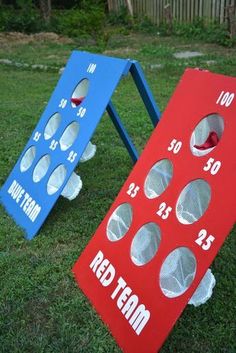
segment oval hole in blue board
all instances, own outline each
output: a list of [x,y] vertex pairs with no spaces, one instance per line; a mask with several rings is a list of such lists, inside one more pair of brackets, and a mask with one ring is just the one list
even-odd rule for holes
[[75,88],[71,96],[71,105],[74,109],[75,108],[81,104],[87,95],[88,94],[89,86],[89,80],[86,78],[85,78],[81,80]]
[[35,183],[40,182],[43,177],[47,174],[48,169],[50,165],[50,155],[48,154],[46,154],[39,160],[34,169],[33,174],[33,180]]
[[31,166],[35,158],[36,152],[36,147],[34,146],[30,146],[32,147],[28,148],[21,160],[20,165],[20,171],[22,172],[26,172]]
[[59,141],[61,150],[64,151],[65,151],[71,147],[75,141],[78,135],[79,131],[79,124],[75,121],[74,121],[67,126],[62,135]]
[[52,195],[56,193],[61,187],[66,177],[67,172],[66,167],[62,164],[58,166],[57,166],[51,174],[48,180],[47,185],[47,193],[50,195]]
[[59,127],[59,126],[61,122],[61,115],[57,112],[53,114],[49,119],[44,130],[44,136],[45,140],[48,140],[53,137]]

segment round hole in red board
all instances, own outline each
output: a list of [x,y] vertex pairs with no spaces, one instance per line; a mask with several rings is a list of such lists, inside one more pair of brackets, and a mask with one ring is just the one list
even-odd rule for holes
[[26,172],[31,166],[35,158],[36,152],[36,148],[35,146],[31,146],[31,147],[27,149],[27,150],[24,154],[21,160],[20,165],[20,171],[22,172]]
[[120,205],[119,205],[113,212],[108,221],[107,227],[106,231],[108,239],[111,241],[117,241],[123,238],[128,231],[131,225],[133,216],[132,206],[128,203],[124,203]]
[[192,154],[199,157],[207,154],[215,148],[219,142],[223,134],[224,128],[224,120],[219,114],[215,113],[206,116],[198,123],[193,132],[190,139],[190,147]]
[[87,95],[89,87],[89,80],[85,78],[81,80],[75,88],[72,94],[71,99],[71,105],[74,109],[75,108],[81,104]]
[[195,179],[186,185],[181,192],[178,198],[176,205],[176,215],[180,223],[185,224],[190,224],[194,223],[200,219],[206,211],[209,205],[211,197],[211,188],[209,184],[205,180],[201,179]]
[[192,283],[195,277],[197,264],[195,256],[189,248],[185,247],[178,247],[170,253],[165,259],[161,267],[160,273],[159,284],[162,291],[165,296],[169,298],[175,298],[181,295],[188,290]]
[[161,238],[161,232],[159,226],[155,223],[151,222],[147,223],[140,228],[134,237],[132,242],[131,247],[130,255],[132,260],[135,265],[140,266],[144,265],[150,261],[156,254],[160,244]]
[[144,185],[144,192],[147,198],[151,199],[155,198],[159,196],[165,191],[169,184],[172,178],[173,174],[173,166],[171,162],[167,159],[163,159],[159,161],[150,169],[150,170],[145,180]]

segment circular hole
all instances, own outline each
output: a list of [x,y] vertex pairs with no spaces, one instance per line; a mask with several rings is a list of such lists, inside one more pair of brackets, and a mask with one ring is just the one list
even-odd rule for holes
[[89,86],[89,80],[87,79],[82,79],[78,84],[74,90],[72,95],[71,98],[71,106],[74,108],[81,104],[84,99],[86,96],[88,92]]
[[80,162],[83,163],[89,160],[94,157],[94,156],[96,152],[96,145],[93,144],[89,141],[80,159]]
[[185,187],[180,194],[176,206],[176,214],[178,219],[180,223],[185,224],[192,224],[200,219],[207,209],[211,198],[211,189],[208,183],[201,179],[196,179],[185,186]]
[[48,170],[50,163],[50,157],[47,153],[47,155],[44,155],[38,162],[34,169],[33,176],[33,181],[36,183],[40,181],[46,174]]
[[58,191],[62,185],[66,177],[66,173],[67,173],[66,169],[64,165],[59,165],[51,174],[47,184],[47,193],[50,195],[52,195]]
[[61,120],[61,115],[58,113],[56,113],[52,115],[50,119],[49,119],[44,131],[44,136],[45,140],[47,140],[51,138],[56,132],[60,124]]
[[189,288],[193,281],[195,277],[196,271],[196,259],[193,253],[188,248],[184,247],[179,247],[170,253],[166,258],[161,268],[160,275],[160,287],[164,295],[169,298],[174,298],[179,296],[183,294]]
[[62,135],[59,142],[62,151],[66,151],[67,149],[71,147],[78,135],[79,130],[79,126],[77,122],[72,122],[71,124],[67,126]]
[[202,119],[199,123],[195,128],[191,136],[190,143],[190,147],[193,155],[198,156],[202,156],[207,154],[213,150],[219,142],[222,136],[224,129],[224,120],[220,115],[216,114],[211,114]]
[[165,191],[169,184],[172,178],[173,174],[173,166],[171,162],[167,159],[163,159],[163,160],[157,162],[150,170],[145,180],[144,187],[144,191],[147,198],[151,199],[155,198],[159,196]]
[[110,241],[115,241],[119,240],[124,237],[124,236],[128,231],[130,227],[132,220],[132,209],[131,205],[127,203],[124,203],[117,207],[110,217],[108,222],[107,229],[107,236]]
[[131,258],[134,264],[138,266],[141,266],[149,262],[155,255],[158,249],[161,239],[161,234],[159,226],[152,222],[151,222],[144,225],[139,229],[134,238],[131,245]]
[[78,175],[74,172],[73,172],[67,182],[61,193],[61,195],[71,201],[72,200],[76,198],[80,191],[82,187],[82,181],[79,175]]
[[36,150],[35,146],[31,146],[25,153],[21,160],[20,165],[20,171],[23,172],[27,171],[31,166],[34,160],[36,154]]

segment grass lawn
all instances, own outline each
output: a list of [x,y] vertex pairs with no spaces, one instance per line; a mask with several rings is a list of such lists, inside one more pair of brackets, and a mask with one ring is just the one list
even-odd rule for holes
[[[29,241],[24,240],[23,233],[0,206],[0,353],[106,353],[118,353],[120,350],[104,325],[76,284],[71,273],[71,268],[102,220],[132,168],[132,163],[108,116],[105,113],[92,142],[97,143],[97,153],[94,159],[80,166],[78,170],[84,185],[81,193],[78,198],[71,202],[60,198],[35,240]],[[96,46],[79,45],[78,42],[64,43],[35,41],[31,43],[16,41],[0,41],[0,58],[31,65],[38,64],[49,65],[48,71],[0,64],[0,185],[3,184],[32,132],[59,78],[58,68],[64,65],[72,50],[77,49],[100,51]],[[123,37],[116,35],[109,40],[104,54],[113,56],[128,57],[139,60],[143,67],[148,81],[160,108],[163,111],[186,67],[199,67],[227,75],[236,76],[236,49],[231,49],[173,38],[163,38],[138,34]],[[235,306],[236,284],[236,241],[234,229],[222,248],[212,266],[217,283],[213,296],[208,303],[198,308],[188,306],[174,328],[162,349],[161,353],[231,353],[236,352],[236,313]],[[139,151],[142,150],[152,130],[152,126],[148,118],[131,78],[127,77],[120,84],[113,99]],[[175,59],[172,54],[184,50],[200,50],[205,55],[190,59]]]

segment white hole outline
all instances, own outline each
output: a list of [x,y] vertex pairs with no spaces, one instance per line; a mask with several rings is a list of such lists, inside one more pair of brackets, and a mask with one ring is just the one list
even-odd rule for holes
[[[158,197],[164,193],[169,186],[173,178],[173,164],[170,159],[166,158],[164,158],[159,160],[154,164],[152,166],[149,170],[146,176],[143,186],[144,193],[147,198],[150,199],[154,199]],[[160,185],[158,184],[162,184],[160,188],[159,193],[156,186]],[[165,168],[164,170],[163,166],[164,164]],[[164,177],[165,175],[166,179],[165,181]],[[160,169],[158,172],[158,168]],[[153,184],[153,189],[152,187]]]
[[[84,77],[79,82],[75,87],[73,90],[71,97],[72,98],[81,98],[83,97],[85,99],[88,93],[90,84],[90,80],[88,78]],[[78,105],[77,105],[72,102],[71,103],[72,108],[75,108],[79,106],[82,102]]]
[[[47,193],[49,196],[53,195],[59,191],[59,190],[62,186],[66,178],[67,172],[67,170],[64,164],[58,164],[54,170],[53,170],[48,179],[46,187],[47,189]],[[56,182],[53,180],[54,178],[56,181]],[[60,180],[59,178],[60,176]]]
[[50,166],[51,160],[51,158],[49,154],[45,154],[39,159],[34,168],[33,174],[32,177],[34,182],[37,183],[41,181],[45,176],[47,173]]
[[55,113],[51,115],[46,124],[44,130],[43,135],[44,133],[44,138],[46,141],[52,138],[56,133],[61,123],[62,118],[60,113],[59,112],[55,112]]
[[[106,230],[106,235],[109,241],[115,242],[121,240],[128,232],[132,224],[133,218],[133,208],[131,204],[127,202],[123,202],[117,206],[110,216],[107,223]],[[124,216],[123,218],[122,216],[122,212],[127,213],[127,225],[125,222]]]
[[73,121],[69,123],[64,130],[60,138],[59,142],[61,150],[64,151],[68,150],[74,143],[78,137],[80,128],[79,124],[77,121]]
[[[175,248],[171,251],[168,254],[163,261],[161,267],[158,278],[158,282],[160,290],[166,298],[173,299],[180,297],[188,291],[192,285],[194,281],[196,276],[198,263],[197,258],[192,250],[188,247],[183,245]],[[188,255],[193,264],[190,267],[192,266],[192,271],[186,271],[187,268],[186,263]],[[180,288],[174,292],[174,287]],[[178,279],[177,273],[180,274]],[[182,286],[180,282],[180,281],[182,281]],[[182,253],[185,252],[185,255]],[[179,255],[178,250],[180,253]],[[165,272],[165,274],[162,273]]]
[[[206,155],[215,149],[221,141],[222,135],[223,137],[225,127],[224,118],[217,112],[213,112],[215,113],[210,113],[201,118],[199,122],[196,124],[193,130],[189,141],[190,149],[191,152],[193,156],[200,157]],[[211,131],[212,131],[216,132],[219,139],[218,143],[214,146],[210,148],[203,150],[198,149],[193,145],[202,145],[207,139]],[[206,131],[201,132],[201,128],[203,129],[204,122],[210,128],[205,130]],[[199,136],[195,136],[198,132],[199,130]]]
[[35,159],[36,155],[36,147],[33,145],[27,149],[21,159],[20,164],[20,171],[23,173],[30,169]]
[[[211,190],[211,186],[205,179],[201,178],[197,178],[192,180],[186,184],[185,185],[180,192],[175,206],[175,213],[178,220],[181,224],[185,225],[189,225],[194,223],[200,220],[203,215],[204,217],[204,215],[208,209],[211,202],[212,194]],[[185,202],[189,205],[191,200],[194,204],[195,205],[198,206],[200,211],[199,213],[199,217],[197,217],[192,213],[190,213],[190,207],[184,210],[184,209],[183,205],[180,205],[181,201],[182,198],[186,196],[188,192],[193,192],[194,194],[194,190],[190,190],[190,185],[194,185],[195,188],[198,183],[203,186],[203,190],[201,186],[199,190],[197,187],[197,193],[193,196],[197,197],[201,195],[199,194],[201,193],[206,196],[206,202],[200,203],[203,201],[199,199],[199,198],[194,202],[193,198],[188,198],[188,195],[184,201]],[[186,217],[192,218],[191,222],[184,217],[183,216],[184,213]],[[205,194],[206,192],[209,194]]]
[[[143,266],[147,264],[154,259],[157,253],[160,246],[161,240],[161,230],[158,224],[154,222],[147,222],[140,227],[134,236],[130,248],[130,257],[133,263],[137,266]],[[140,247],[141,251],[137,248]]]

